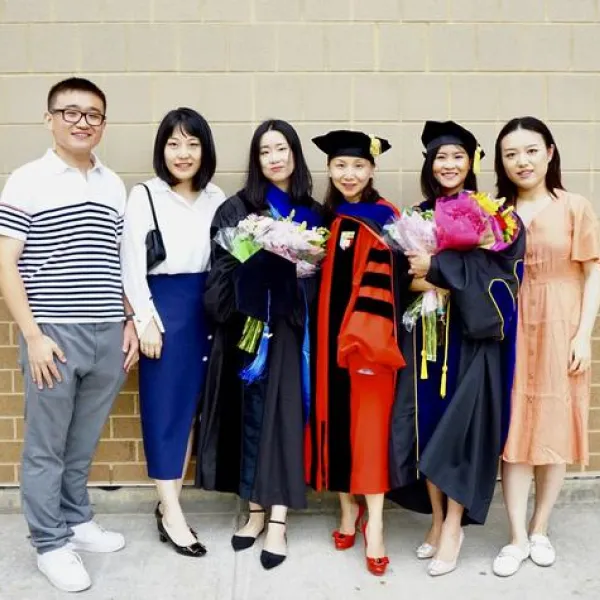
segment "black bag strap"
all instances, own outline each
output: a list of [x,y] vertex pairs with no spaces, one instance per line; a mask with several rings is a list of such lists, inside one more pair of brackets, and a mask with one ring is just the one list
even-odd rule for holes
[[155,227],[156,230],[160,232],[160,231],[155,210],[153,201],[151,193],[147,185],[143,183],[139,184],[142,185],[145,189],[147,193],[151,209]]

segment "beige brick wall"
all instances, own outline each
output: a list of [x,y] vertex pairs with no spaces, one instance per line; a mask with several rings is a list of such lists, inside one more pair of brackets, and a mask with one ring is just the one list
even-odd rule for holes
[[[0,0],[0,186],[12,169],[42,153],[50,141],[41,121],[47,89],[57,79],[76,73],[92,78],[107,91],[109,126],[99,155],[130,184],[150,175],[153,133],[164,112],[178,105],[189,105],[201,111],[213,126],[219,158],[217,182],[230,194],[241,184],[251,131],[264,118],[274,116],[292,121],[301,133],[320,196],[324,186],[324,158],[309,142],[310,137],[331,127],[354,127],[389,137],[394,148],[379,161],[378,187],[392,201],[408,204],[419,200],[417,175],[421,162],[420,131],[424,119],[458,119],[474,130],[490,155],[496,132],[507,119],[530,112],[550,122],[562,153],[567,186],[591,198],[600,210],[600,0],[85,0]],[[96,482],[136,482],[145,480],[139,425],[139,401],[133,376],[120,396],[104,432],[91,477]],[[20,446],[23,435],[21,376],[16,369],[16,330],[0,300],[0,483],[17,483]],[[592,470],[600,472],[600,327],[594,345],[596,360],[591,418]],[[483,186],[492,189],[491,157],[484,161]]]

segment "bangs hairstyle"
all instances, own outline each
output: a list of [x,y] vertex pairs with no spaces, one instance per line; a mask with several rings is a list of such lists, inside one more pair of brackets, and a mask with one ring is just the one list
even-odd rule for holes
[[[425,199],[433,202],[444,194],[442,187],[433,174],[433,164],[441,146],[426,153],[423,165],[421,170],[420,181],[421,190],[422,194]],[[478,190],[477,178],[473,170],[473,158],[469,157],[470,163],[470,167],[463,185],[465,190],[477,192]],[[467,150],[461,145],[463,149],[468,156]]]
[[501,130],[496,140],[495,147],[494,165],[496,177],[497,198],[506,198],[507,204],[514,206],[518,195],[518,188],[509,178],[503,165],[501,144],[503,139],[508,135],[519,129],[534,132],[541,135],[547,149],[554,148],[553,155],[549,163],[545,181],[546,188],[555,197],[555,190],[564,190],[561,173],[560,156],[555,140],[550,130],[545,123],[534,117],[526,116],[512,119]]
[[107,106],[106,97],[103,91],[95,84],[88,79],[76,77],[71,77],[57,83],[50,88],[47,98],[47,108],[49,112],[55,108],[55,102],[58,95],[65,92],[74,91],[87,92],[92,94],[99,98],[103,105],[103,112],[106,113]]
[[262,136],[269,131],[278,131],[284,136],[290,148],[294,161],[294,169],[290,177],[290,182],[288,192],[293,204],[311,206],[312,202],[311,196],[312,192],[312,177],[306,162],[299,137],[292,125],[285,121],[276,119],[270,119],[261,123],[255,131],[251,140],[247,176],[244,188],[249,202],[256,208],[262,208],[265,204],[266,194],[270,181],[264,176],[260,162],[260,144]]
[[179,130],[187,137],[195,137],[199,139],[201,150],[201,156],[200,167],[192,179],[192,187],[194,191],[200,191],[206,188],[216,170],[216,154],[214,142],[211,130],[206,120],[197,112],[191,108],[181,107],[168,112],[161,122],[157,131],[154,145],[153,162],[154,171],[158,177],[172,187],[176,185],[179,181],[168,169],[164,155],[166,144],[175,131]]

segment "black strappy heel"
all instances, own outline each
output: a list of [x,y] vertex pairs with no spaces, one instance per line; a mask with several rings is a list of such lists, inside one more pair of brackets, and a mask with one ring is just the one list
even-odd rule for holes
[[[270,552],[266,550],[262,550],[260,557],[260,560],[263,567],[267,570],[272,569],[280,565],[284,562],[288,555],[283,555]],[[278,524],[284,526],[288,524],[285,522],[274,520],[269,520],[269,524]],[[287,535],[284,533],[284,537],[287,545]]]
[[[235,552],[245,550],[252,547],[257,539],[264,531],[264,526],[263,529],[258,533],[256,537],[248,536],[242,536],[234,534],[231,539],[231,544]],[[248,513],[265,513],[265,509],[250,509]]]

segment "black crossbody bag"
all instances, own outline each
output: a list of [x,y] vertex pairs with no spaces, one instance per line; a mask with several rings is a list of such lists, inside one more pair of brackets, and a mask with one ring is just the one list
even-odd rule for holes
[[151,193],[147,185],[142,183],[141,185],[146,189],[152,213],[154,224],[154,229],[148,232],[145,239],[147,268],[148,272],[166,259],[166,251],[156,215],[153,201]]

